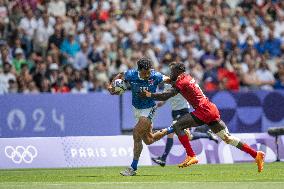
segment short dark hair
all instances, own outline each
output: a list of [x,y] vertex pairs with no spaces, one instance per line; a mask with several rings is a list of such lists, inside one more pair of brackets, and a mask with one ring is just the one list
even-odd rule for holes
[[172,64],[171,62],[169,66],[176,70],[177,70],[181,72],[185,72],[186,71],[185,66],[183,63],[179,62],[172,62]]
[[141,70],[143,70],[141,69],[147,70],[151,68],[152,68],[152,61],[148,58],[142,57],[144,58],[139,59],[137,63],[139,72]]

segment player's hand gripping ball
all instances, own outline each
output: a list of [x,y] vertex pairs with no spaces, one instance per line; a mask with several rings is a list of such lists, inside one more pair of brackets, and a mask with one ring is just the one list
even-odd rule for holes
[[117,79],[115,80],[113,85],[116,93],[120,95],[124,93],[127,89],[127,87],[125,81],[121,79]]

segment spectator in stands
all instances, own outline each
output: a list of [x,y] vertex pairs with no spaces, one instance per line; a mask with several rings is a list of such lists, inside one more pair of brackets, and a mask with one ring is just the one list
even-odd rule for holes
[[275,89],[284,89],[284,63],[282,60],[282,63],[281,61],[279,65],[278,63],[278,68],[276,73],[275,74],[275,78],[276,80],[274,86]]
[[51,89],[51,92],[54,93],[66,93],[70,92],[70,90],[68,86],[66,86],[65,82],[64,84],[64,79],[62,76],[58,78],[58,79]]
[[88,44],[85,42],[81,44],[81,49],[77,54],[76,52],[74,63],[73,62],[73,67],[78,70],[81,70],[87,68],[91,61],[88,58],[88,51],[89,53]]
[[9,92],[9,80],[11,83],[12,79],[15,83],[16,79],[15,75],[12,71],[12,67],[9,63],[5,62],[4,62],[3,66],[3,70],[1,74],[0,72],[0,94],[4,94]]
[[86,88],[84,88],[83,83],[84,82],[80,79],[76,79],[75,82],[75,86],[76,87],[72,88],[71,93],[76,94],[86,94],[88,92]]
[[32,49],[32,43],[35,32],[38,26],[38,23],[31,8],[28,7],[25,11],[25,15],[21,20],[19,25],[19,29],[22,30],[24,37],[26,40],[26,45],[27,45],[26,49],[26,53],[29,55],[31,53]]
[[248,71],[244,73],[243,74],[242,79],[241,77],[242,81],[242,82],[245,88],[250,89],[256,89],[262,84],[259,77],[256,72],[256,67],[254,63],[252,62],[250,62],[248,66]]
[[[224,89],[228,90],[261,89],[281,88],[282,80],[281,61],[284,57],[284,1],[257,1],[245,0],[231,1],[227,0],[221,1],[212,0],[202,1],[156,1],[152,0],[140,1],[106,1],[98,0],[82,1],[76,0],[68,1],[62,0],[36,1],[14,1],[0,0],[0,68],[4,68],[4,63],[10,63],[11,67],[9,73],[13,74],[16,82],[0,78],[6,81],[1,86],[1,94],[9,92],[9,82],[12,86],[10,92],[17,92],[31,93],[57,91],[56,87],[66,86],[71,91],[78,79],[82,79],[82,86],[88,91],[104,91],[106,84],[113,75],[131,68],[135,68],[135,62],[144,55],[152,59],[154,68],[167,74],[167,64],[168,60],[184,62],[188,70],[206,91]],[[49,69],[56,66],[56,70]],[[32,81],[26,79],[32,77]],[[275,74],[275,85],[273,78]]]
[[22,65],[25,64],[27,64],[27,62],[24,56],[24,52],[21,48],[17,48],[15,51],[15,57],[12,62],[13,65],[17,72],[18,73],[20,73]]
[[43,19],[38,22],[38,26],[35,32],[34,41],[34,50],[35,52],[39,52],[43,55],[45,56],[46,53],[48,48],[48,43],[50,36],[54,33],[54,29],[53,27],[54,23],[53,23],[54,21],[49,19],[50,17],[45,13],[43,17]]
[[257,70],[256,69],[256,73],[261,83],[261,84],[260,88],[263,89],[272,90],[273,88],[274,83],[275,85],[275,79],[272,72],[269,70],[268,66],[264,61],[263,59],[262,59]]
[[53,16],[55,16],[62,17],[66,15],[66,3],[62,0],[51,0],[48,5],[48,13],[52,15]]
[[33,75],[33,79],[35,82],[37,87],[41,90],[42,88],[42,80],[46,78],[47,74],[47,70],[46,66],[47,66],[45,62],[44,61],[40,61],[36,63],[35,68]]
[[49,71],[47,76],[50,82],[51,86],[55,84],[59,78],[59,68],[57,64],[55,63],[51,63],[49,66]]
[[16,81],[12,79],[11,79],[8,81],[9,85],[8,93],[18,93],[18,86]]
[[49,80],[45,77],[41,80],[40,87],[40,91],[44,93],[50,93],[51,91],[51,85]]
[[28,89],[27,93],[32,94],[38,94],[39,92],[39,91],[34,81],[30,82],[28,85]]
[[174,51],[173,50],[173,43],[171,43],[171,42],[167,36],[167,33],[161,32],[160,35],[159,40],[158,38],[155,42],[154,40],[154,45],[157,50],[158,48],[158,52],[159,52],[157,56],[158,60],[162,60],[162,58],[166,53]]
[[281,43],[280,39],[274,37],[274,35],[272,31],[269,33],[269,37],[266,41],[264,47],[266,52],[267,50],[271,57],[280,56],[281,54]]
[[0,59],[0,66],[3,65],[4,62],[7,62],[11,64],[12,62],[12,56],[10,52],[9,51],[9,47],[6,45],[2,46],[2,47],[0,51],[1,58]]
[[124,34],[128,34],[133,33],[137,30],[137,27],[135,21],[131,15],[131,14],[130,10],[126,10],[124,13],[123,17],[118,21],[118,25],[117,25],[119,30],[123,32]]
[[63,55],[66,61],[66,63],[73,63],[76,53],[80,51],[80,45],[76,39],[75,38],[75,32],[73,31],[69,31],[68,33],[68,37],[63,41],[60,47],[61,52]]
[[54,34],[49,37],[48,44],[48,48],[49,50],[52,46],[56,46],[57,48],[61,48],[60,47],[63,41],[63,34],[62,29],[60,25],[56,25],[54,30]]
[[21,81],[22,81],[25,86],[28,86],[28,82],[29,83],[33,81],[33,79],[30,73],[29,72],[28,64],[22,64],[21,67],[21,72],[20,72],[18,77],[17,79]]
[[264,34],[261,34],[259,40],[260,41],[255,44],[255,48],[256,48],[258,53],[261,54],[262,54],[266,53],[267,49],[266,48],[266,42]]

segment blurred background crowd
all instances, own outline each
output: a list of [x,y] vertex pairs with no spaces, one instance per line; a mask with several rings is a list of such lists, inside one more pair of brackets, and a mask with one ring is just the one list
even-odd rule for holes
[[13,93],[38,93],[42,92],[61,93],[87,93],[93,91],[106,92],[106,86],[113,75],[131,68],[135,68],[136,61],[142,57],[149,57],[153,62],[154,67],[165,74],[169,74],[168,64],[172,61],[181,61],[186,65],[187,71],[195,77],[205,91],[224,90],[233,90],[233,91],[258,89],[271,90],[284,88],[284,1],[278,0],[180,0],[174,1],[164,0],[32,0],[0,0],[0,94]]

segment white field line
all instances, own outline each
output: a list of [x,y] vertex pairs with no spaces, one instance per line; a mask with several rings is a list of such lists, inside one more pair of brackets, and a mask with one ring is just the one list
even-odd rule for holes
[[[181,181],[175,182],[69,182],[57,183],[37,182],[4,182],[0,183],[0,187],[2,185],[10,186],[25,185],[44,185],[55,186],[74,185],[106,185],[121,184],[119,185],[126,184],[237,184],[235,183],[244,184],[252,183],[271,184],[284,184],[284,182],[257,182],[245,180],[241,182],[220,182],[216,181],[198,182],[185,182]],[[248,181],[249,182],[244,182],[244,181]]]

